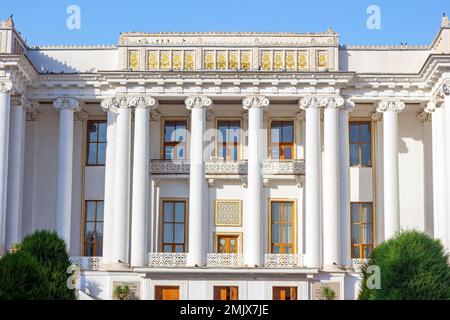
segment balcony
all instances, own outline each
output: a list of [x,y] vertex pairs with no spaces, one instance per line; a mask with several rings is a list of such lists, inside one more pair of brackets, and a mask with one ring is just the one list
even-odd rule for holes
[[293,268],[304,267],[304,255],[300,254],[266,254],[264,263],[265,267],[272,268]]
[[[225,161],[222,159],[215,158],[205,161],[205,173],[208,175],[247,175],[248,171],[248,164],[246,160],[230,161]],[[262,169],[263,175],[304,175],[305,169],[305,164],[304,160],[263,160]],[[190,172],[190,165],[189,160],[151,160],[151,173],[157,175],[188,175]]]
[[207,267],[223,267],[227,268],[238,267],[242,267],[243,265],[243,255],[238,253],[237,254],[215,253],[208,253],[207,256]]
[[367,259],[352,259],[352,267],[355,272],[361,272],[363,267],[367,264],[369,260]]
[[88,271],[95,271],[100,269],[101,267],[102,261],[102,257],[95,257],[77,256],[73,256],[75,257],[70,257],[70,260],[71,264],[79,266],[81,270]]
[[187,263],[187,253],[148,253],[148,267],[167,267],[171,268],[186,267]]

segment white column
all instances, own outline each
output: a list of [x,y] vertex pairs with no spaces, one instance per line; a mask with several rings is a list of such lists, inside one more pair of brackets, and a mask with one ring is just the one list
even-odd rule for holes
[[350,249],[351,245],[350,214],[350,171],[349,148],[349,113],[354,109],[354,103],[351,101],[347,101],[344,107],[339,112],[339,172],[340,212],[340,243],[341,263],[342,265],[351,266],[351,253]]
[[9,152],[8,183],[7,206],[6,229],[6,249],[11,248],[13,244],[17,243],[21,240],[22,232],[22,209],[24,157],[24,151],[25,129],[24,131],[26,113],[25,109],[29,104],[27,100],[22,96],[11,100],[11,124],[10,133]]
[[339,110],[344,104],[344,100],[340,97],[323,98],[324,108],[324,144],[322,186],[323,184],[323,230],[323,265],[328,268],[337,266],[340,262],[340,217],[339,184],[339,114]]
[[147,253],[147,235],[149,207],[149,202],[152,196],[149,192],[150,174],[149,170],[150,152],[150,147],[149,114],[150,108],[156,108],[156,100],[150,97],[139,97],[137,100],[135,114],[133,170],[132,219],[131,240],[131,266],[144,266]]
[[262,166],[264,145],[263,143],[265,135],[263,130],[263,115],[264,111],[269,105],[269,100],[263,96],[248,96],[243,101],[243,108],[248,110],[248,174],[246,207],[247,209],[244,215],[244,262],[249,267],[262,266],[264,262],[263,255],[263,242],[262,233],[264,224],[262,206],[263,201],[262,196]]
[[115,150],[114,173],[114,215],[113,228],[114,232],[113,237],[113,267],[122,268],[128,267],[129,216],[130,202],[130,167],[131,161],[130,157],[131,131],[131,109],[134,105],[135,100],[132,98],[122,97],[118,99],[118,104],[116,120],[116,139]]
[[447,206],[446,191],[445,174],[446,170],[445,147],[445,139],[444,108],[436,101],[430,101],[426,107],[425,112],[431,113],[432,119],[432,152],[433,174],[433,233],[435,239],[440,239],[445,246],[447,241],[446,237],[447,219]]
[[101,105],[104,111],[107,112],[107,144],[106,148],[105,171],[104,209],[103,236],[103,265],[107,268],[113,261],[113,257],[114,219],[114,168],[115,158],[116,122],[118,102],[113,97],[102,101]]
[[70,253],[71,221],[72,191],[73,150],[74,112],[79,110],[79,103],[76,99],[70,98],[60,98],[53,102],[54,107],[60,111],[59,130],[58,172],[57,189],[56,222],[56,229],[60,237],[64,239],[68,250]]
[[400,231],[399,184],[398,146],[398,119],[397,114],[405,109],[405,105],[402,101],[385,100],[378,103],[377,111],[383,113],[383,144],[384,182],[384,210],[385,232],[385,240],[386,240],[394,236],[396,232]]
[[449,213],[450,206],[449,202],[450,196],[450,89],[448,84],[444,84],[441,90],[442,95],[444,100],[443,105],[444,109],[445,127],[445,154],[446,164],[445,173],[446,171],[445,193],[444,198],[447,199],[446,208],[446,215],[445,219],[447,228],[442,231],[443,236],[447,238],[447,246],[446,250],[450,252],[450,211]]
[[321,266],[320,251],[321,246],[320,209],[320,203],[321,199],[320,194],[320,155],[321,151],[320,140],[320,108],[318,99],[314,97],[305,97],[300,100],[299,105],[301,109],[306,110],[305,165],[305,257],[305,263],[308,268],[318,268]]
[[205,254],[204,240],[206,229],[206,220],[207,208],[204,206],[206,185],[204,156],[203,154],[205,125],[206,121],[206,110],[212,107],[212,99],[202,96],[193,96],[187,98],[185,102],[187,109],[191,110],[191,133],[190,156],[190,181],[189,216],[189,221],[188,266],[203,266],[205,263]]
[[5,248],[6,232],[6,218],[7,196],[8,169],[9,139],[10,109],[10,94],[13,88],[13,83],[8,80],[0,80],[0,256],[3,255],[8,248]]

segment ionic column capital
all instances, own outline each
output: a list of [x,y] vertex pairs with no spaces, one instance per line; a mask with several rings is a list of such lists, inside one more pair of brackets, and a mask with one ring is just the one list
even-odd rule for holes
[[270,102],[268,98],[262,95],[252,95],[245,97],[243,100],[243,107],[246,111],[252,108],[259,108],[263,110],[267,108],[269,106]]
[[211,108],[213,104],[211,99],[209,97],[205,96],[198,95],[196,96],[191,96],[186,98],[185,100],[185,104],[187,109],[190,110],[198,108],[207,110]]
[[154,98],[150,96],[138,96],[134,97],[135,101],[131,101],[135,104],[135,108],[138,109],[147,109],[151,111],[154,111],[159,105],[158,101]]
[[441,88],[441,90],[440,90],[442,95],[447,96],[449,96],[450,94],[450,88],[448,84],[444,84]]
[[353,110],[355,107],[355,102],[351,100],[345,100],[344,104],[341,108],[342,111],[345,111],[349,112],[353,111]]
[[64,98],[59,98],[54,101],[53,106],[57,109],[62,111],[63,110],[69,110],[74,111],[76,112],[80,110],[80,104],[78,100],[74,98],[62,97]]
[[338,96],[309,96],[305,97],[302,97],[299,102],[299,107],[303,110],[305,110],[309,108],[321,108],[340,109],[344,106],[345,102],[345,101],[342,97]]
[[13,90],[14,86],[13,82],[11,80],[7,79],[1,79],[0,82],[0,93],[9,93]]
[[390,111],[393,112],[402,112],[405,108],[405,103],[399,100],[383,100],[378,102],[377,111],[378,112],[382,113]]

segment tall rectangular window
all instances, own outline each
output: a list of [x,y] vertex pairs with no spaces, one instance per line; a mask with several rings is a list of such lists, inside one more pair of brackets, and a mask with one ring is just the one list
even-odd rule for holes
[[218,121],[218,135],[217,140],[218,156],[230,161],[235,161],[239,159],[240,147],[240,130],[241,124],[239,120],[228,121],[224,121],[220,120],[222,121]]
[[373,249],[374,245],[374,233],[373,228],[374,224],[373,209],[373,203],[351,203],[351,229],[352,251],[352,258],[360,258],[365,259],[369,257]]
[[169,121],[164,121],[164,147],[163,154],[164,160],[185,160],[186,158],[187,123],[185,120],[178,121]]
[[273,300],[297,300],[297,287],[273,287]]
[[215,286],[214,289],[214,300],[225,300],[223,301],[230,300],[238,300],[238,293],[239,289],[238,287],[230,286]]
[[89,200],[85,202],[85,212],[84,235],[84,256],[102,256],[103,242],[103,235],[104,205],[103,201]]
[[163,212],[162,213],[162,251],[164,252],[181,253],[186,252],[186,229],[187,223],[186,204],[186,200],[163,200],[162,205]]
[[89,120],[87,123],[87,155],[86,164],[89,166],[101,166],[105,165],[106,155],[106,146],[107,142],[106,138],[107,130],[107,122],[103,120]]
[[372,157],[371,144],[372,139],[371,128],[371,122],[351,122],[349,126],[350,134],[350,166],[357,167],[372,167]]
[[271,235],[270,239],[271,247],[271,253],[278,254],[290,254],[295,253],[294,216],[294,202],[288,201],[271,201],[271,210],[270,214],[271,228]]
[[270,150],[271,154],[271,158],[277,160],[292,160],[294,157],[294,121],[271,121],[271,129],[270,133],[271,137],[270,139],[271,143]]

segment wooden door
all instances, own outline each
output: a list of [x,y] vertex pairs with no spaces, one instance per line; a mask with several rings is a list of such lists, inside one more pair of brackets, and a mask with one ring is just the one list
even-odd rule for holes
[[175,286],[159,286],[155,287],[155,300],[179,300],[179,287]]
[[214,287],[214,300],[238,300],[238,287]]
[[217,239],[217,253],[238,253],[238,236],[236,235],[219,235]]
[[297,287],[273,287],[273,300],[297,300]]

